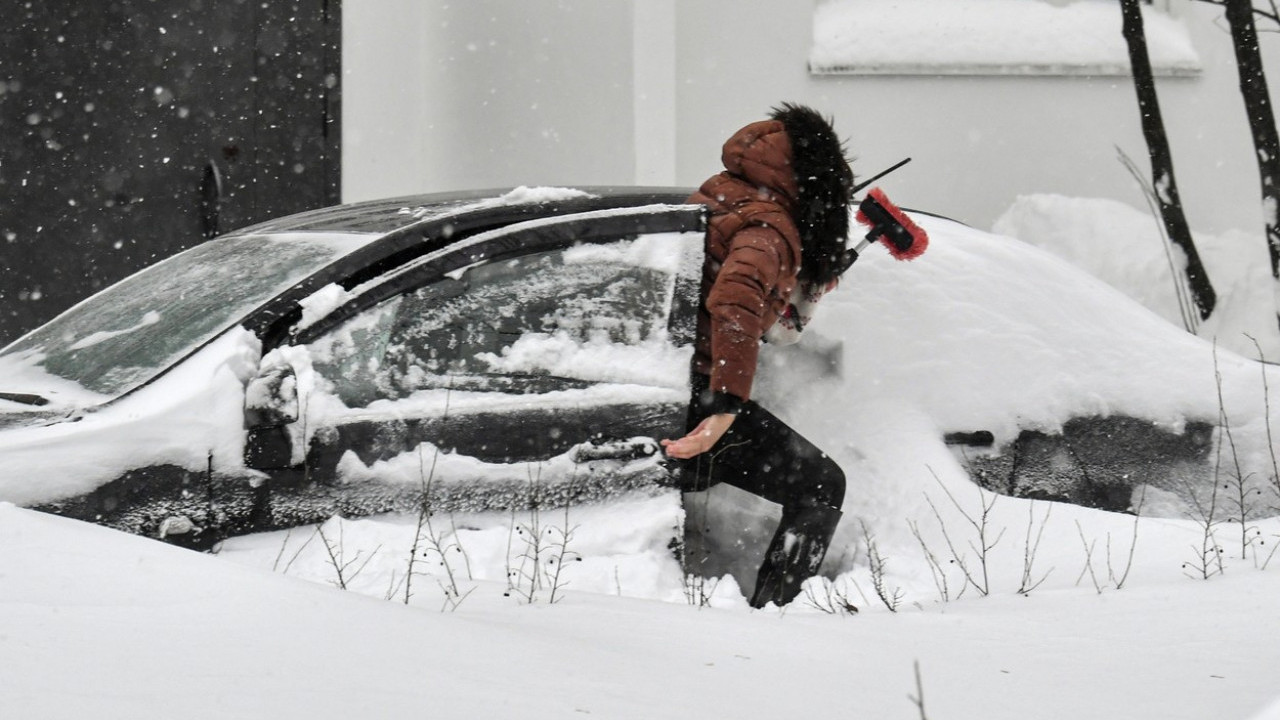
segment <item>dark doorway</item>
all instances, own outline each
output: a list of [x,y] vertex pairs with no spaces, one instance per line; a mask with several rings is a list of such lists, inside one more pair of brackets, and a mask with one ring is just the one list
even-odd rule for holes
[[339,202],[340,0],[108,0],[88,4],[73,0],[23,0],[0,27],[0,347],[99,289],[155,261],[221,233],[268,218]]

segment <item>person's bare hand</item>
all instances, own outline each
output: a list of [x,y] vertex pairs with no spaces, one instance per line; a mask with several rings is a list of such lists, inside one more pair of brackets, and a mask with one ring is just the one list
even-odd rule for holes
[[674,458],[683,459],[689,459],[705,452],[714,446],[734,422],[736,415],[729,413],[710,415],[700,423],[690,433],[683,437],[675,440],[663,439],[661,443],[667,455]]

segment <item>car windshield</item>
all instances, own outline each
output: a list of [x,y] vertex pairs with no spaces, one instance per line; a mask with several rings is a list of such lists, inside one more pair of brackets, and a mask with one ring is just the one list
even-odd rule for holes
[[144,383],[272,298],[337,258],[352,251],[377,236],[370,234],[294,234],[230,236],[205,243],[151,266],[83,302],[0,351],[0,391],[55,396],[62,398],[86,391],[103,399],[114,398]]

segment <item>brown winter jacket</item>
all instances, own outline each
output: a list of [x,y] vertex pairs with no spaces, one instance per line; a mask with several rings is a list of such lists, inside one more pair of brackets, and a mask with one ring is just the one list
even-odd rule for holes
[[711,213],[706,242],[694,369],[710,377],[710,388],[716,395],[711,412],[731,412],[750,397],[761,337],[779,319],[796,284],[801,256],[800,235],[792,215],[798,188],[791,168],[792,146],[781,121],[767,120],[749,124],[733,135],[723,146],[722,159],[726,171],[709,178],[688,202],[708,205]]

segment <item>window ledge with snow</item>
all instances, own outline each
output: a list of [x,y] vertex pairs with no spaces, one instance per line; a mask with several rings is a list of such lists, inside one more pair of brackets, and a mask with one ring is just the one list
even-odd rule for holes
[[[825,0],[815,10],[809,67],[812,74],[905,75],[1001,75],[1124,76],[1131,75],[1127,47],[1121,33],[1121,12],[1116,0],[1080,0],[1064,5],[1045,0]],[[1159,10],[1144,5],[1144,26],[1154,73],[1161,76],[1195,76],[1201,72],[1201,64],[1184,23]]]

